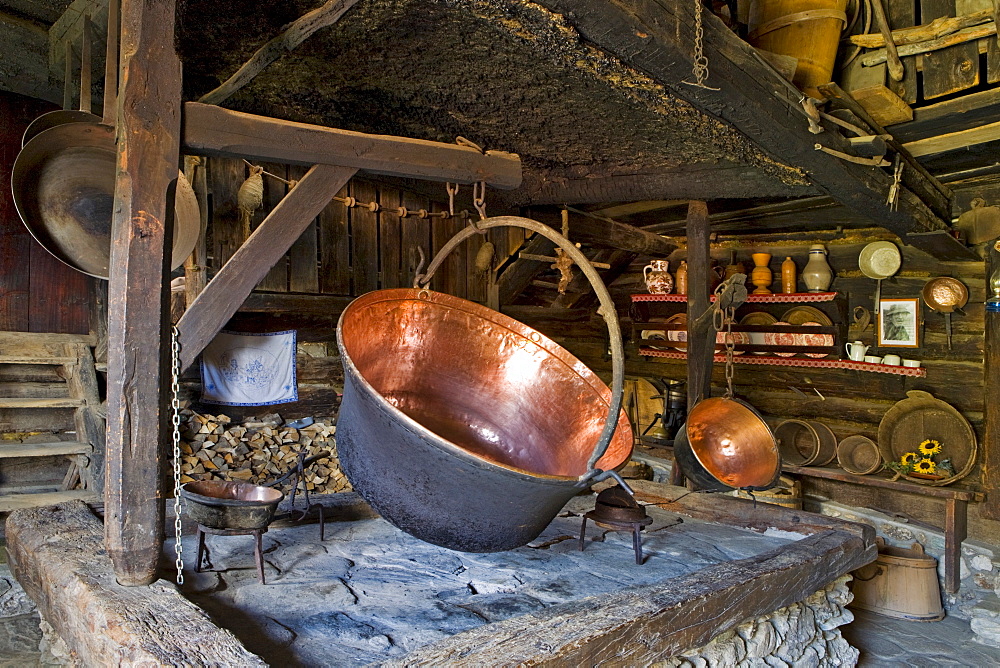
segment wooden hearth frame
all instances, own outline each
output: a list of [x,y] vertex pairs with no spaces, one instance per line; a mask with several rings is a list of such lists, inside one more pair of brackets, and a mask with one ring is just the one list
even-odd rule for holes
[[183,367],[189,366],[264,276],[351,177],[359,170],[394,176],[466,183],[483,182],[498,188],[515,188],[521,181],[520,159],[516,155],[427,141],[343,131],[234,112],[198,103],[181,104],[181,65],[173,45],[175,3],[125,0],[122,7],[122,83],[118,99],[118,153],[109,288],[109,325],[106,520],[106,542],[118,582],[127,586],[153,583],[163,545],[160,448],[166,407],[166,357],[167,269],[163,242],[173,231],[166,204],[175,179],[182,146],[185,153],[271,160],[312,165],[307,173],[209,283],[178,323]]

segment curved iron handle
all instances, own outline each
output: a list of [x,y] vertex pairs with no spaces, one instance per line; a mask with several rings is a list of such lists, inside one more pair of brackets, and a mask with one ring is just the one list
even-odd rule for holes
[[596,463],[606,452],[616,429],[622,404],[624,377],[624,354],[620,328],[614,304],[600,276],[580,250],[564,236],[552,228],[534,220],[517,216],[495,216],[471,223],[453,236],[436,254],[425,273],[416,275],[413,284],[414,289],[425,289],[447,255],[466,239],[486,229],[506,226],[523,228],[537,233],[554,242],[578,265],[591,284],[600,302],[598,312],[604,319],[608,328],[612,361],[612,396],[606,422],[587,464],[588,471],[578,478],[578,485],[585,486],[612,476],[629,493],[633,492],[615,471],[604,471],[595,467]]

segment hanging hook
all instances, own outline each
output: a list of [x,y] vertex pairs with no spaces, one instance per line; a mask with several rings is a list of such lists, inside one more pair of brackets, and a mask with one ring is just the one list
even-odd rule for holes
[[454,204],[454,200],[459,190],[459,184],[455,183],[446,182],[446,190],[448,194],[449,206],[449,216],[455,216]]

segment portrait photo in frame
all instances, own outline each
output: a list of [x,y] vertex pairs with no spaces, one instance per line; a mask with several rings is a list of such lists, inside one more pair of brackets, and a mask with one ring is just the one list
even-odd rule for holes
[[878,339],[877,346],[882,347],[902,347],[915,348],[920,346],[921,307],[919,298],[885,298],[880,300],[879,310],[877,323],[878,327]]

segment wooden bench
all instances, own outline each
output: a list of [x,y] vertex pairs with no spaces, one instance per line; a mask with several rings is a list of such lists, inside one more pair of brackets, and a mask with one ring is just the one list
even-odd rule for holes
[[944,560],[945,564],[945,592],[954,593],[958,591],[961,577],[960,568],[961,546],[967,535],[967,509],[969,501],[981,502],[986,498],[984,493],[968,489],[951,486],[945,487],[934,487],[901,480],[895,480],[875,475],[857,475],[833,468],[784,465],[783,470],[791,474],[831,480],[860,485],[894,490],[900,492],[941,499],[945,501],[945,520],[944,524],[945,542]]

